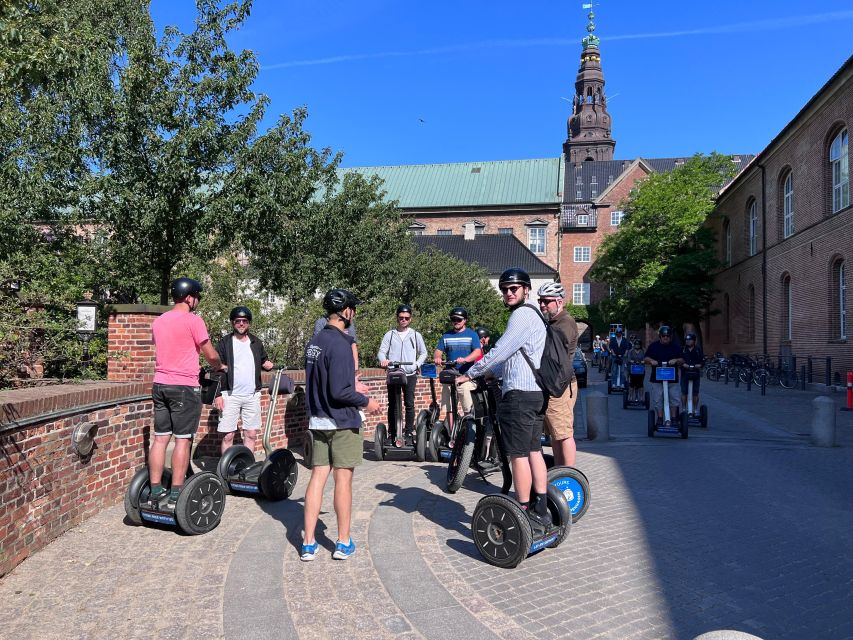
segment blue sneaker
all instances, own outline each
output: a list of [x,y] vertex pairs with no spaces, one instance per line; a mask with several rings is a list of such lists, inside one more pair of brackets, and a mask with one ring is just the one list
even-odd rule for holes
[[344,560],[355,554],[356,546],[350,537],[349,543],[345,544],[339,541],[336,543],[336,547],[332,557],[335,559]]
[[308,544],[303,544],[302,546],[300,559],[303,561],[311,561],[315,559],[319,546],[316,540],[314,543]]

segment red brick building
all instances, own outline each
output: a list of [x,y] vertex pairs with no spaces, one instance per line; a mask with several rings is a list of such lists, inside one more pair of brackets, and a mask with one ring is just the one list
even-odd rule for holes
[[706,350],[798,356],[798,366],[810,355],[819,359],[814,365],[816,381],[823,382],[826,356],[831,356],[833,375],[853,369],[853,350],[851,346],[849,301],[850,265],[853,258],[853,215],[849,178],[850,147],[848,140],[853,121],[853,60],[852,56],[735,180],[721,191],[716,209],[707,222],[717,233],[720,257],[726,266],[716,275],[718,294],[713,307],[719,313],[706,320],[704,328]]

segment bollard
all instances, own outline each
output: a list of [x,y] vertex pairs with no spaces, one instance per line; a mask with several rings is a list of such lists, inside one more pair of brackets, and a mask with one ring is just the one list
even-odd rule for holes
[[609,440],[608,397],[599,392],[586,393],[586,408],[587,436],[589,440],[601,442]]
[[806,389],[806,369],[805,365],[801,365],[800,377],[801,385],[801,390],[805,391]]
[[766,385],[767,375],[765,375],[761,377],[761,395],[764,396],[766,395]]
[[831,357],[827,356],[825,364],[825,375],[824,382],[825,386],[831,386]]
[[747,390],[747,391],[751,391],[752,379],[751,375],[747,380],[746,384]]
[[740,380],[740,376],[738,372],[738,375],[735,376],[734,379],[735,388],[739,388]]
[[729,371],[728,367],[726,367],[725,372],[725,381],[724,379],[725,384],[728,384],[729,380]]
[[809,384],[813,383],[813,366],[812,357],[808,355],[807,362],[808,367],[807,374],[808,380],[807,380]]
[[847,406],[841,408],[841,411],[853,411],[853,371],[847,371],[847,380],[846,384],[847,388]]
[[835,446],[836,438],[836,420],[834,410],[835,405],[833,399],[827,396],[819,396],[812,401],[814,410],[811,427],[811,443],[816,446],[823,447],[831,447]]

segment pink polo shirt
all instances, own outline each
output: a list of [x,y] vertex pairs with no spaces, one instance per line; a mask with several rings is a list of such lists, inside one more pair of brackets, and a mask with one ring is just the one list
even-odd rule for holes
[[156,361],[154,383],[199,387],[199,355],[201,346],[210,339],[203,319],[189,312],[173,309],[155,319],[152,325],[152,338],[155,345]]

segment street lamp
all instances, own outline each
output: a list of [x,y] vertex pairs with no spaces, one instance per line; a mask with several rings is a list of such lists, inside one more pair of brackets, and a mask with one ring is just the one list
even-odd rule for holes
[[92,338],[96,330],[97,324],[97,303],[91,300],[92,296],[91,292],[85,292],[83,300],[76,302],[76,317],[77,323],[76,332],[79,338],[83,343],[83,356],[82,369],[84,374],[88,363],[89,355],[89,342]]

